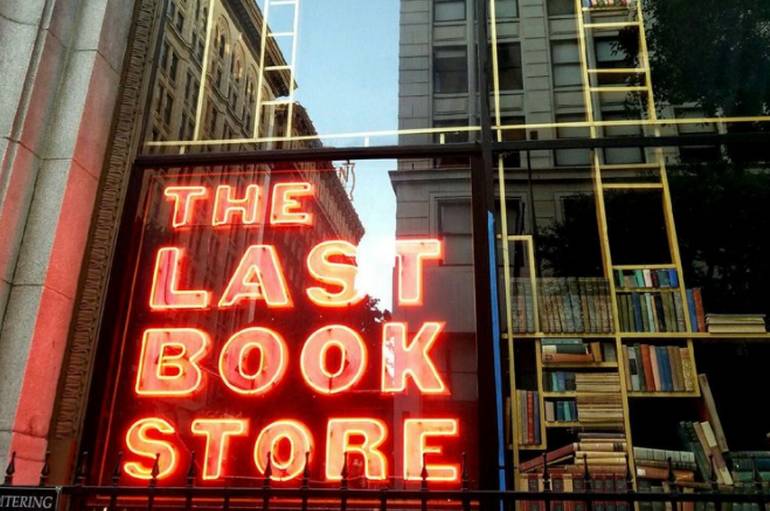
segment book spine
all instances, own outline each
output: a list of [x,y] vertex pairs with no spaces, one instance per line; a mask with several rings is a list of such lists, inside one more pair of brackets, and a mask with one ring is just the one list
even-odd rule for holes
[[526,400],[527,432],[527,443],[531,445],[535,443],[534,426],[534,393],[530,391],[526,391]]
[[633,306],[634,320],[634,329],[631,331],[637,332],[641,332],[645,331],[644,326],[642,319],[642,313],[641,302],[638,293],[632,293],[631,298]]
[[696,306],[694,297],[692,289],[686,289],[686,293],[688,309],[690,320],[691,327],[693,332],[698,332],[700,331],[698,326]]
[[693,295],[696,307],[696,312],[698,327],[698,332],[706,332],[705,317],[704,309],[703,305],[701,289],[697,288],[693,290]]
[[679,347],[675,346],[668,346],[669,360],[671,361],[672,369],[672,375],[674,391],[683,392],[685,389],[683,381],[683,372],[681,356]]
[[677,332],[686,332],[686,326],[685,313],[682,302],[682,298],[680,292],[676,292],[673,296],[674,302],[677,325]]
[[654,391],[664,391],[660,371],[659,356],[658,358],[657,350],[655,346],[647,345],[650,355],[650,360],[652,371],[654,386]]
[[684,388],[686,392],[695,392],[695,387],[694,383],[695,379],[695,373],[692,364],[689,348],[683,347],[685,348],[679,348],[680,352],[680,358],[682,366],[682,375]]

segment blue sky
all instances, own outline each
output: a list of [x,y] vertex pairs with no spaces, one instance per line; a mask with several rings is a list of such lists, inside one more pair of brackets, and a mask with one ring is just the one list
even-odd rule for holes
[[[399,0],[300,0],[300,9],[296,80],[298,84],[296,99],[306,107],[319,134],[327,134],[398,129],[398,95]],[[392,289],[393,246],[395,234],[395,199],[387,172],[396,168],[396,161],[356,161],[356,185],[354,193],[354,204],[367,232],[359,248],[360,287],[376,298],[380,298],[384,307],[390,308]],[[274,7],[269,20],[274,32],[290,29],[289,7]],[[325,140],[325,145],[363,145],[360,140]],[[394,137],[371,140],[373,144],[393,144],[398,141]],[[264,0],[257,0],[261,8]]]

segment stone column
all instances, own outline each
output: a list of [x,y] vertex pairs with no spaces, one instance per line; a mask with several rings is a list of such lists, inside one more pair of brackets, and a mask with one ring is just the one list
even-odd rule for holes
[[45,454],[51,416],[97,189],[104,163],[135,0],[4,0],[0,2],[0,182],[0,462],[4,467],[7,453],[17,451],[17,483],[35,483]]

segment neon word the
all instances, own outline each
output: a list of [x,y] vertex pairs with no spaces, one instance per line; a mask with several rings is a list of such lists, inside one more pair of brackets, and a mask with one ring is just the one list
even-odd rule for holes
[[[264,209],[268,204],[262,185],[252,183],[241,187],[221,184],[214,188],[203,186],[169,186],[164,189],[163,195],[165,200],[173,203],[171,222],[172,227],[176,229],[185,228],[201,224],[217,227],[224,226],[252,226],[264,223]],[[312,184],[305,182],[281,182],[273,185],[269,206],[269,223],[275,226],[312,226],[314,218],[313,213],[305,210],[303,200],[314,197],[315,190]]]

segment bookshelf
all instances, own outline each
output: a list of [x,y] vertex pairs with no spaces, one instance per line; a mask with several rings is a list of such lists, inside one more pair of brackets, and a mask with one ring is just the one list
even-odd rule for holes
[[[717,333],[702,331],[705,319],[698,293],[686,286],[675,226],[665,158],[661,149],[646,150],[644,163],[606,163],[600,151],[592,151],[591,171],[603,275],[590,277],[539,277],[534,235],[508,235],[504,199],[501,204],[506,329],[502,335],[507,344],[511,397],[511,430],[521,430],[523,420],[529,420],[520,397],[525,392],[536,393],[537,402],[529,403],[531,414],[537,407],[539,442],[521,442],[517,434],[510,435],[516,489],[525,490],[518,467],[570,442],[590,442],[609,437],[623,449],[612,451],[612,459],[623,459],[623,467],[631,474],[634,490],[641,487],[632,432],[632,410],[643,404],[648,411],[663,407],[683,422],[704,418],[694,405],[711,395],[703,391],[696,361],[696,346],[727,341],[770,341],[770,333]],[[640,1],[616,6],[584,7],[582,0],[575,0],[576,16],[586,118],[592,139],[603,135],[593,108],[601,104],[601,95],[612,91],[646,96],[642,117],[651,120],[657,119]],[[612,257],[605,193],[623,191],[660,194],[668,262],[618,264]],[[591,69],[592,33],[599,30],[606,34],[621,26],[639,31],[639,69],[634,70],[643,83],[635,87],[597,85],[602,69]],[[544,360],[544,348],[552,349],[557,343],[611,346],[615,355],[596,357],[592,360],[564,360],[557,362]],[[553,373],[583,374],[590,380],[606,381],[611,392],[584,391],[579,388],[552,388],[562,384]],[[523,244],[528,276],[512,278],[509,245]],[[653,171],[655,182],[634,180],[631,171]],[[499,162],[500,197],[506,197],[503,158]],[[645,459],[642,474],[652,471],[652,460]],[[639,372],[649,371],[654,359],[656,367],[650,377]],[[600,421],[603,413],[613,418],[605,424]],[[565,410],[565,401],[576,410]],[[648,363],[640,354],[647,351]],[[657,126],[653,135],[661,135]]]

